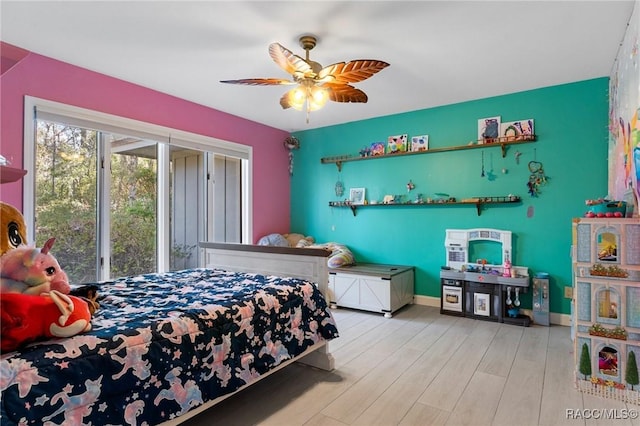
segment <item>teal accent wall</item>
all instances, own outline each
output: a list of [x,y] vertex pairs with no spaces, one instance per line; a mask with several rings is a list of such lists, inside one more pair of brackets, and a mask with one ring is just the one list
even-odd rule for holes
[[[295,133],[302,143],[300,149],[294,152],[294,174],[291,179],[291,231],[314,236],[318,242],[339,242],[350,246],[358,261],[416,266],[416,295],[440,297],[439,276],[440,266],[446,264],[444,241],[446,229],[495,228],[513,231],[513,265],[529,267],[531,277],[538,272],[550,273],[550,306],[552,312],[570,314],[570,300],[564,298],[564,287],[572,284],[571,255],[572,219],[586,213],[585,200],[607,195],[608,111],[608,77],[567,84],[305,131]],[[341,174],[335,164],[321,164],[320,158],[358,153],[362,147],[377,141],[386,142],[388,136],[407,133],[409,137],[428,133],[430,148],[464,145],[477,138],[477,119],[500,116],[503,122],[534,118],[537,142],[509,146],[503,159],[499,146],[483,149],[474,149],[350,162],[344,163]],[[366,187],[366,199],[381,199],[385,194],[402,195],[413,198],[419,193],[435,199],[437,193],[446,193],[458,199],[480,196],[520,195],[522,203],[485,206],[479,217],[474,206],[444,205],[376,207],[360,208],[355,218],[350,209],[329,207],[329,201],[337,201],[334,186],[339,178],[344,184],[346,198],[350,188]],[[537,198],[528,195],[529,161],[540,161],[549,179]],[[522,298],[522,307],[531,308],[531,292]],[[405,185],[410,179],[416,186],[409,194]],[[485,177],[481,177],[482,152],[484,156]],[[515,154],[516,150],[522,152],[517,163]],[[365,107],[355,104],[348,108]]]

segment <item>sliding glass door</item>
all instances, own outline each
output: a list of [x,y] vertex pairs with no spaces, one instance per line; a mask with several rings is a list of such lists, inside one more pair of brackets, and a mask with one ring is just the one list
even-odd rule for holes
[[243,160],[218,154],[121,134],[99,131],[38,119],[35,155],[35,226],[36,241],[39,247],[50,237],[56,237],[53,252],[73,283],[80,283],[165,270],[187,269],[199,266],[198,241],[242,242]]
[[[56,239],[52,250],[72,282],[81,282],[92,281],[98,278],[97,272],[100,262],[98,257],[97,186],[98,163],[97,159],[98,133],[94,131],[50,122],[38,121],[35,157],[36,164],[35,201],[36,244],[40,248],[50,237]],[[33,241],[33,236],[28,236],[29,242]]]
[[27,222],[28,242],[41,246],[50,238],[57,238],[52,250],[73,284],[139,274],[191,268],[202,265],[202,252],[197,245],[201,241],[248,243],[251,238],[251,147],[156,125],[27,96],[25,100],[24,165],[28,173],[23,179],[24,189],[23,213]]
[[157,228],[158,184],[157,143],[115,134],[104,134],[104,140],[110,153],[109,173],[108,185],[109,189],[109,254],[110,277],[132,276],[157,270]]

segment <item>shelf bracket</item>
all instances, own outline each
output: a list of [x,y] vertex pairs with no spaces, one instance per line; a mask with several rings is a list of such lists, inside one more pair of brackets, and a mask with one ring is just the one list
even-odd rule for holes
[[476,202],[477,216],[479,216],[481,215],[481,207],[482,203],[478,202],[477,204]]
[[502,158],[505,158],[506,154],[507,147],[506,146],[503,142],[501,145],[501,148]]
[[352,204],[350,205],[349,206],[352,211],[354,218],[356,215],[356,211],[357,209],[355,205]]
[[[336,163],[335,163],[337,167],[339,173],[340,171],[341,173],[342,167],[342,161],[336,161]],[[503,156],[504,158],[504,155]]]

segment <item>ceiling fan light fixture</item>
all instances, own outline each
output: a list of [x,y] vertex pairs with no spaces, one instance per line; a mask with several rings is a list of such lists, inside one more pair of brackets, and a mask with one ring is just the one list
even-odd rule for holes
[[306,88],[300,86],[288,92],[287,96],[288,100],[288,104],[293,108],[299,111],[301,111],[307,98]]
[[272,85],[299,85],[294,89],[290,90],[280,98],[280,104],[283,109],[291,108],[301,111],[306,111],[307,123],[309,122],[309,112],[321,109],[330,100],[336,102],[348,103],[353,102],[366,103],[368,98],[362,90],[355,88],[350,84],[365,80],[390,65],[381,60],[362,59],[345,62],[339,62],[325,67],[309,58],[309,51],[316,46],[317,38],[312,35],[305,35],[300,37],[299,41],[306,53],[304,58],[295,54],[278,43],[270,43],[269,48],[269,53],[271,57],[278,66],[291,75],[292,80],[277,78],[258,78],[234,80],[224,80],[223,83],[267,86]]
[[315,86],[310,89],[310,92],[307,101],[309,104],[309,111],[315,111],[321,108],[326,104],[329,99],[328,91],[324,88],[319,86]]

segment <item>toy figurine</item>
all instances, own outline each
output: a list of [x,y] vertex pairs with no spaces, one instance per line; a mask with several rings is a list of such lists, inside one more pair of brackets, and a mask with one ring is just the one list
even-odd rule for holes
[[503,272],[502,276],[505,277],[512,277],[512,269],[511,271],[512,266],[511,262],[507,259],[504,263]]

